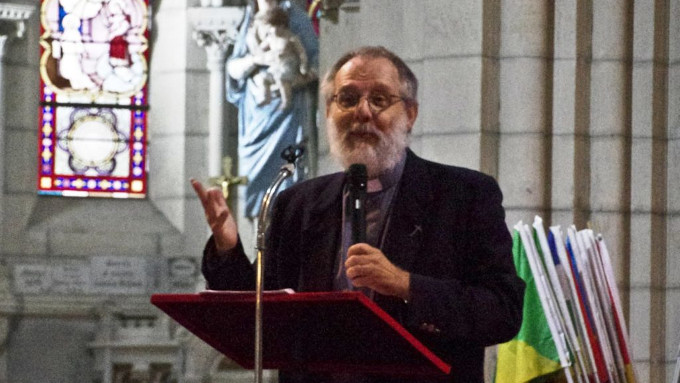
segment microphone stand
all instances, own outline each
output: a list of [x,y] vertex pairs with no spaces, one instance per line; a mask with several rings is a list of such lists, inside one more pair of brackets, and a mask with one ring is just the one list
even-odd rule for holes
[[262,383],[263,375],[262,356],[263,352],[262,345],[262,326],[263,322],[262,313],[262,299],[264,275],[264,252],[266,247],[265,242],[265,233],[269,223],[268,221],[270,205],[276,192],[284,180],[293,175],[295,168],[295,162],[302,154],[304,150],[300,147],[289,146],[282,154],[282,157],[289,162],[282,166],[277,176],[267,190],[263,198],[258,217],[256,244],[257,255],[256,262],[256,290],[255,313],[255,358],[254,362],[255,376],[255,383]]

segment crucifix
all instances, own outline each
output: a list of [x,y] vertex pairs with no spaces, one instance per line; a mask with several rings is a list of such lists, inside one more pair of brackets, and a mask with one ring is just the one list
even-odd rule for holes
[[227,200],[229,196],[229,188],[233,186],[239,185],[243,185],[247,184],[247,177],[243,176],[232,176],[232,167],[233,165],[231,157],[225,156],[222,160],[222,175],[217,177],[212,177],[208,180],[211,185],[220,186],[222,189],[223,197]]

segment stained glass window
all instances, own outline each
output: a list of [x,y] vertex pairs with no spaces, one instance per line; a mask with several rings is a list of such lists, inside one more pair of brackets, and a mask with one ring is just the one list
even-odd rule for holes
[[40,69],[41,91],[39,142],[38,193],[67,196],[144,197],[147,192],[147,81],[148,77],[149,0],[42,0],[41,7]]

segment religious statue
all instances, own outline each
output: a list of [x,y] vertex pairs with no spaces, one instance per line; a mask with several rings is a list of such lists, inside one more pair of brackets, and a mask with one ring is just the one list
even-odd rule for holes
[[[311,98],[316,99],[316,94],[312,97],[305,97],[305,93],[317,79],[318,57],[318,41],[311,22],[305,11],[289,0],[253,0],[248,6],[231,55],[227,62],[227,100],[239,108],[238,144],[239,164],[238,174],[248,177],[248,183],[245,188],[245,217],[258,217],[261,199],[284,162],[280,155],[287,147],[300,143],[304,139],[303,128],[311,112]],[[301,172],[297,172],[296,176],[287,181],[280,187],[284,188],[301,178]]]
[[281,101],[280,109],[286,109],[291,106],[293,83],[300,80],[304,81],[307,73],[307,55],[300,40],[288,27],[288,15],[281,7],[274,7],[265,12],[258,12],[246,37],[247,48],[252,55],[257,57],[258,61],[265,64],[265,70],[256,71],[253,77],[256,86],[261,88],[260,104],[268,104],[271,100],[272,86],[279,90]]

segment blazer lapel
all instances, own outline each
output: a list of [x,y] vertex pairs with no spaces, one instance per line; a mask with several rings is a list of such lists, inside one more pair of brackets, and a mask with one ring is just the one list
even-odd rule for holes
[[411,266],[422,246],[423,236],[423,225],[428,206],[432,198],[431,181],[423,160],[419,158],[409,150],[407,155],[407,159],[389,220],[389,225],[383,250],[387,257],[396,265],[406,270],[411,270]]
[[302,237],[305,242],[304,254],[300,254],[303,258],[299,287],[299,291],[328,291],[332,290],[333,268],[339,244],[340,233],[342,222],[342,186],[344,178],[341,172],[332,178],[321,192],[315,203],[309,210],[309,218],[302,229]]

